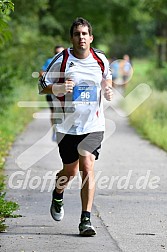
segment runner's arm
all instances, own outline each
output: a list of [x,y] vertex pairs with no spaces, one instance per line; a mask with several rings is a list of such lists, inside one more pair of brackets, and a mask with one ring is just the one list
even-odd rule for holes
[[64,94],[73,92],[73,88],[75,84],[74,83],[72,80],[69,79],[64,82],[66,83],[58,84],[56,83],[50,84],[43,88],[43,91],[42,89],[41,94],[54,94],[55,96],[64,95]]

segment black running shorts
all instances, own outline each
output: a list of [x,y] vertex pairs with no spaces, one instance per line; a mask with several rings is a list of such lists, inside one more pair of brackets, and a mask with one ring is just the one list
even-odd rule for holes
[[103,139],[104,132],[96,132],[80,135],[73,135],[65,134],[57,132],[57,139],[59,150],[60,156],[64,164],[70,164],[78,160],[79,158],[78,148],[85,150],[95,155],[95,158],[97,161],[101,147],[101,143]]

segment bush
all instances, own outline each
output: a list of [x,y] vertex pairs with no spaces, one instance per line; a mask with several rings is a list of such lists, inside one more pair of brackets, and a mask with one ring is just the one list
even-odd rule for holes
[[166,139],[167,131],[167,92],[163,92],[153,91],[152,95],[138,108],[130,115],[130,122],[144,138],[149,139],[150,142],[157,145],[158,146],[167,151],[167,137]]
[[4,191],[5,185],[5,178],[3,175],[3,170],[5,162],[5,159],[8,154],[10,148],[15,138],[24,128],[27,123],[32,120],[32,116],[33,112],[37,111],[37,108],[21,108],[16,105],[19,100],[26,100],[35,101],[41,98],[37,93],[35,85],[32,85],[32,87],[22,84],[17,81],[18,89],[14,84],[13,94],[13,98],[15,102],[7,107],[5,111],[1,114],[0,135],[0,141],[1,145],[0,152],[0,231],[4,231],[6,227],[4,223],[5,222],[5,218],[10,217],[18,217],[18,215],[13,215],[12,212],[18,209],[18,205],[16,203],[9,201],[9,202],[5,200],[5,195]]
[[18,217],[20,216],[12,213],[19,208],[19,205],[17,203],[10,201],[6,201],[5,198],[5,193],[4,193],[0,195],[0,232],[1,232],[5,230],[7,226],[5,224],[5,218],[9,218],[10,217],[15,218],[13,217]]
[[167,66],[166,66],[162,68],[153,68],[148,71],[148,73],[150,77],[150,79],[152,79],[154,87],[158,90],[163,91],[163,90],[167,90]]
[[12,80],[14,76],[13,70],[12,72],[11,68],[7,65],[2,64],[0,68],[0,101],[0,113],[2,113],[7,106],[12,103],[12,92],[14,87],[12,83],[14,82]]
[[[157,72],[152,70],[155,69],[155,65],[153,61],[142,59],[144,60],[134,60],[133,65],[134,69],[134,73],[133,77],[131,81],[127,86],[126,95],[133,91],[135,87],[141,83],[145,83],[149,85],[152,90],[152,94],[129,116],[129,121],[136,129],[140,134],[142,136],[147,139],[152,143],[167,151],[167,94],[166,90],[162,91],[166,84],[163,80],[167,77],[163,75],[161,76],[162,71],[164,75],[164,69],[157,69]],[[133,106],[132,102],[136,102],[134,101],[138,98],[136,96],[134,100],[129,101],[124,108]],[[162,80],[157,83],[157,87],[155,88],[155,78]],[[153,72],[154,76],[150,74]],[[159,82],[159,87],[158,85]]]

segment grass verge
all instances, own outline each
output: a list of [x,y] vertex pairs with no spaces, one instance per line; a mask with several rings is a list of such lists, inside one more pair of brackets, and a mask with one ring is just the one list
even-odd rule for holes
[[[167,91],[160,91],[154,88],[153,77],[149,75],[149,69],[153,67],[151,61],[141,60],[136,60],[133,64],[134,69],[134,73],[133,77],[131,81],[128,85],[126,92],[126,94],[130,92],[137,86],[141,83],[144,83],[149,85],[151,89],[151,94],[140,106],[135,109],[133,113],[129,115],[129,120],[131,124],[143,138],[148,139],[152,143],[158,146],[167,152],[167,95]],[[125,104],[128,108],[134,105],[132,104]]]
[[33,119],[32,116],[33,112],[37,111],[37,108],[22,108],[18,107],[17,103],[22,100],[29,101],[36,101],[41,99],[38,93],[36,86],[24,85],[19,85],[19,88],[13,92],[14,98],[14,102],[8,107],[0,114],[1,119],[0,130],[0,140],[1,144],[0,149],[0,232],[6,230],[5,219],[9,217],[15,217],[19,216],[12,213],[19,208],[18,204],[14,202],[5,200],[6,191],[4,171],[4,167],[6,158],[13,143],[16,137],[20,132],[24,130],[25,126]]

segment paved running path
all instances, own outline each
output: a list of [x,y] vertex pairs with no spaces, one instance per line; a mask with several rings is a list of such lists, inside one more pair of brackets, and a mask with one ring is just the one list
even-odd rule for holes
[[[55,171],[61,169],[61,164],[56,143],[51,143],[51,131],[49,131],[49,119],[34,119],[17,139],[14,144],[6,163],[6,171],[8,187],[7,198],[19,203],[20,209],[17,213],[23,216],[15,219],[7,219],[6,224],[9,226],[6,233],[1,233],[1,239],[0,244],[1,252],[46,252],[44,251],[53,252],[57,251],[64,252],[69,251],[96,252],[100,251],[109,252],[115,252],[119,251],[128,252],[159,252],[167,250],[167,153],[152,145],[147,141],[139,137],[135,131],[128,123],[128,119],[109,107],[105,112],[106,118],[106,133],[101,153],[100,158],[95,164],[96,178],[96,190],[92,214],[92,224],[97,228],[97,236],[86,238],[78,236],[78,228],[80,213],[79,176],[72,182],[66,190],[64,198],[65,218],[60,222],[55,222],[50,216],[49,211]],[[49,112],[47,110],[41,112]]]

